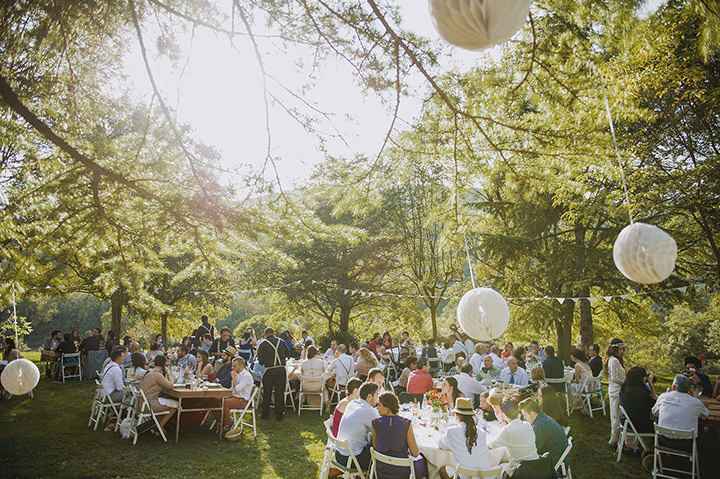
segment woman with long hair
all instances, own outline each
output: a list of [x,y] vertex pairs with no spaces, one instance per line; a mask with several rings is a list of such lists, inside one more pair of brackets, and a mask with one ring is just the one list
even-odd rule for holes
[[551,417],[562,426],[564,427],[568,426],[568,420],[565,411],[558,398],[556,390],[551,385],[546,385],[541,387],[538,393],[538,402],[541,408],[542,412]]
[[14,360],[18,359],[22,357],[19,353],[16,348],[14,339],[8,336],[4,340],[2,344],[3,350],[3,360],[7,361],[8,363]]
[[450,404],[455,404],[458,397],[465,397],[463,393],[458,389],[458,383],[456,377],[449,376],[444,379],[442,387],[442,392],[445,396]]
[[624,349],[624,344],[622,340],[618,338],[613,338],[608,347],[603,364],[603,369],[605,374],[608,379],[608,391],[610,403],[611,435],[609,442],[610,446],[616,446],[620,433],[620,410],[619,412],[621,390],[626,378],[623,359]]
[[509,357],[514,355],[514,347],[512,342],[507,342],[505,345],[503,352],[501,354],[501,358],[505,363]]
[[[178,404],[176,400],[163,397],[160,396],[162,392],[173,388],[173,381],[169,379],[169,373],[166,367],[166,357],[162,354],[155,357],[154,362],[154,367],[143,376],[138,387],[145,393],[148,402],[153,411],[170,411],[170,413],[159,417],[159,424],[162,429],[177,410]],[[140,431],[140,426],[137,427]]]
[[[490,458],[487,443],[487,435],[485,431],[476,427],[472,402],[469,398],[457,398],[453,412],[459,424],[448,427],[445,432],[438,440],[438,446],[442,449],[450,450],[453,454],[456,463],[464,467],[475,469],[485,469],[490,467]],[[455,476],[455,468],[447,465],[439,469],[440,477],[447,479]]]
[[78,329],[72,329],[71,334],[72,339],[76,346],[76,347],[80,347],[79,346],[82,341],[82,338],[80,337]]
[[131,354],[131,367],[127,368],[126,377],[128,381],[140,381],[144,376],[147,372],[147,360],[144,354],[138,351]]
[[[312,344],[307,347],[306,359],[302,362],[300,367],[301,375],[307,377],[314,377],[321,378],[325,371],[325,362],[317,356],[319,350]],[[323,391],[323,399],[327,404],[327,390],[322,387],[322,380],[310,381],[305,380],[302,384],[302,390],[306,392],[312,392]],[[307,405],[316,406],[320,405],[320,396],[315,394],[304,395]]]
[[583,413],[589,414],[586,409],[586,405],[581,396],[583,384],[588,377],[593,378],[592,370],[589,365],[587,357],[584,351],[580,349],[574,349],[571,353],[571,360],[575,365],[575,370],[573,378],[570,385],[571,399],[571,403],[572,409],[580,408]]
[[[377,407],[381,416],[372,420],[372,438],[373,446],[377,452],[393,457],[404,458],[411,456],[418,457],[419,449],[414,434],[411,420],[398,415],[399,409],[399,401],[393,392],[385,392],[380,394]],[[382,479],[408,479],[410,472],[408,468],[389,465],[377,461],[377,478]],[[425,458],[421,457],[413,462],[415,478],[421,479],[427,476]]]
[[521,369],[526,369],[526,360],[527,356],[526,353],[526,349],[523,347],[519,347],[515,349],[514,353],[513,353],[515,358],[516,358],[518,363],[518,367],[523,368]]
[[207,351],[201,350],[197,350],[197,365],[195,373],[198,378],[205,379],[212,382],[214,375],[214,369],[209,359],[209,355]]
[[[653,432],[653,423],[650,418],[651,410],[657,399],[657,395],[654,385],[654,375],[648,375],[644,368],[637,366],[630,369],[627,374],[626,379],[621,388],[620,397],[620,402],[636,429],[640,433],[649,433]],[[628,435],[625,446],[634,450],[636,443],[636,438]]]
[[354,369],[360,379],[364,381],[367,377],[369,370],[374,368],[378,365],[375,356],[367,348],[363,347],[358,350],[358,354],[359,358],[355,364]]
[[244,359],[248,364],[253,356],[254,346],[254,341],[252,338],[252,332],[246,331],[243,335],[243,337],[238,341],[237,345],[238,355]]

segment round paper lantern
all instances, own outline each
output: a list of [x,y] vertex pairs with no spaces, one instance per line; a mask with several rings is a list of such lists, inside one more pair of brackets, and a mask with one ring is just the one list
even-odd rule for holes
[[503,296],[491,288],[476,288],[465,293],[458,304],[457,313],[459,323],[468,336],[483,341],[489,341],[502,335],[509,325],[509,308]]
[[505,41],[514,35],[524,24],[528,15],[531,0],[429,0],[430,11],[436,29],[445,40],[454,45],[471,50],[480,50]]
[[40,378],[40,371],[34,363],[26,359],[22,358],[10,362],[3,370],[0,379],[3,387],[10,393],[14,395],[23,395],[28,393],[34,389],[38,383]]
[[633,281],[644,284],[651,284],[658,283],[668,278],[673,271],[677,254],[677,246],[675,240],[668,234],[656,226],[642,223],[633,223],[622,230],[614,243],[613,256],[616,266],[624,276]]

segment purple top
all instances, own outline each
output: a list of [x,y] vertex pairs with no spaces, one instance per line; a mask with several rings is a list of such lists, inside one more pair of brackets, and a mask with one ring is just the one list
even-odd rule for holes
[[[411,420],[398,416],[382,416],[372,421],[372,427],[375,433],[377,451],[388,456],[405,458],[409,456],[407,437],[407,433],[411,424]],[[401,467],[388,465],[377,461],[376,466],[379,479],[407,479],[409,476],[409,470]],[[424,459],[420,458],[414,462],[415,474],[418,479],[422,478],[426,476]]]

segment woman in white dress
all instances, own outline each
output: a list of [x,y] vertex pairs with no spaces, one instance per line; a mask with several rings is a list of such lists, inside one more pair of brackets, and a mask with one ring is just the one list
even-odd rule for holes
[[592,377],[592,370],[589,365],[584,351],[575,348],[571,353],[571,360],[575,365],[575,370],[574,375],[571,381],[571,406],[572,410],[576,409],[580,409],[585,412],[585,405],[582,399],[581,390],[585,380],[588,377]]
[[623,341],[618,338],[613,338],[607,350],[603,365],[603,369],[609,383],[608,389],[610,406],[611,432],[611,437],[609,443],[612,447],[616,445],[620,434],[620,413],[619,409],[620,403],[620,392],[625,379],[626,374],[623,361],[624,345]]
[[[307,359],[302,362],[300,367],[302,376],[309,377],[317,377],[321,379],[314,381],[309,381],[305,380],[302,385],[302,390],[306,392],[311,391],[320,391],[323,387],[322,377],[325,370],[325,364],[323,360],[317,357],[318,349],[312,344],[306,348]],[[317,395],[306,395],[304,398],[308,405],[317,406],[320,404],[320,397]],[[323,390],[324,401],[327,401],[327,391]]]

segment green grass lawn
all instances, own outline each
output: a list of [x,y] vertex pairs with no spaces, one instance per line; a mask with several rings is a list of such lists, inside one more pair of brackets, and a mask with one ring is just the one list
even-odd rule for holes
[[[120,437],[119,433],[92,430],[87,424],[94,387],[93,382],[73,380],[61,385],[43,377],[35,391],[34,399],[24,396],[0,401],[0,477],[109,477],[158,478],[163,477],[316,478],[319,474],[325,441],[322,420],[317,413],[304,412],[299,419],[291,410],[283,422],[258,420],[258,435],[255,439],[248,430],[238,442],[220,441],[208,428],[190,424],[181,429],[179,443],[163,443],[161,439],[150,434],[141,435],[136,446]],[[621,463],[615,463],[615,451],[607,446],[609,434],[609,417],[597,416],[592,420],[575,412],[570,421],[575,443],[572,463],[573,477],[578,479],[651,477],[641,467],[639,457],[624,455]]]

